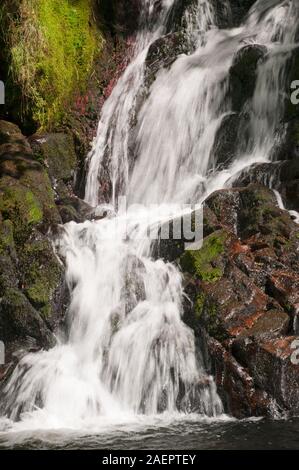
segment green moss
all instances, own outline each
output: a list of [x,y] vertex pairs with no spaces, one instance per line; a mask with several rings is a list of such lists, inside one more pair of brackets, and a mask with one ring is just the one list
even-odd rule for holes
[[31,223],[40,223],[43,217],[43,213],[38,201],[37,200],[34,195],[31,191],[27,191],[26,194],[26,203],[28,206],[28,222]]
[[4,220],[4,221],[0,223],[0,254],[5,254],[9,248],[14,248],[13,227],[13,223],[9,220]]
[[45,316],[50,315],[52,308],[51,304],[54,293],[60,281],[62,273],[62,269],[53,252],[50,242],[44,239],[42,240],[37,240],[33,243],[27,243],[24,247],[22,252],[20,255],[20,260],[22,267],[24,291],[31,304],[41,312]]
[[40,142],[38,147],[39,151],[38,156],[44,162],[46,162],[50,176],[56,180],[70,181],[73,177],[74,170],[77,166],[77,158],[73,139],[70,135],[61,133],[57,133],[53,134],[49,134]]
[[11,186],[4,188],[0,202],[0,210],[4,216],[4,218],[13,220],[15,226],[23,222],[27,225],[36,224],[42,221],[43,215],[42,208],[39,201],[30,189],[19,184],[20,185]]
[[202,293],[198,295],[195,302],[195,315],[197,319],[201,318],[203,314],[204,310],[205,302],[205,295]]
[[78,92],[86,87],[86,79],[91,72],[95,54],[100,48],[103,41],[96,28],[92,19],[92,0],[21,0],[17,13],[9,17],[8,23],[9,28],[6,34],[11,57],[10,71],[12,79],[21,88],[24,105],[29,108],[33,119],[42,128],[48,128],[63,121],[66,107],[73,97],[74,92]]
[[221,278],[223,274],[221,266],[217,266],[217,262],[223,253],[225,248],[224,245],[227,235],[223,230],[212,234],[204,240],[203,247],[199,250],[189,250],[185,252],[180,261],[183,270],[197,276],[202,280],[208,282],[215,282]]
[[197,325],[199,323],[205,328],[209,335],[215,338],[220,341],[223,341],[228,338],[228,336],[224,329],[220,319],[217,305],[203,292],[202,292],[197,295],[195,302],[194,309],[194,325]]

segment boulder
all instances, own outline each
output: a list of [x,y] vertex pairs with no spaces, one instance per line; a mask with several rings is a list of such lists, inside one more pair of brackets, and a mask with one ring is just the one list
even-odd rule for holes
[[75,184],[75,177],[78,164],[73,137],[71,135],[62,133],[54,133],[48,134],[35,135],[30,138],[30,142],[34,155],[35,159],[42,163],[48,170],[52,185],[55,190],[56,196],[57,199],[66,197],[73,193],[73,188]]
[[299,364],[293,359],[296,354],[296,344],[299,344],[297,336],[282,336],[284,337],[263,339],[257,338],[247,338],[235,343],[233,347],[233,352],[238,361],[246,368],[254,379],[255,384],[262,390],[266,391],[269,395],[274,398],[280,409],[293,415],[298,414],[299,408]]
[[238,51],[234,59],[229,73],[230,77],[230,94],[232,101],[232,110],[236,112],[240,112],[247,101],[251,99],[254,93],[256,83],[257,69],[259,62],[263,60],[267,53],[267,49],[265,46],[255,45],[246,45]]
[[211,153],[214,157],[214,162],[216,167],[224,168],[228,166],[235,158],[240,145],[239,138],[239,131],[244,124],[243,117],[236,113],[232,113],[224,116],[215,136],[215,142]]
[[292,210],[299,211],[299,159],[293,158],[292,160],[280,161],[259,164],[255,164],[242,171],[240,174],[232,183],[234,187],[246,186],[252,183],[256,183],[265,185],[277,190],[280,194],[287,209]]
[[188,54],[188,45],[185,36],[183,32],[175,32],[161,37],[152,43],[149,48],[145,64],[146,65],[145,74],[145,80],[148,87],[153,83],[159,70],[170,67],[180,54]]

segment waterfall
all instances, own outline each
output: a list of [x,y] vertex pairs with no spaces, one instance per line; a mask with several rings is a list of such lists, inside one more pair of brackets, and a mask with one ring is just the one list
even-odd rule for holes
[[[150,88],[146,91],[145,76],[146,58],[151,44],[165,34],[168,18],[175,1],[163,0],[158,12],[154,0],[143,0],[143,8],[132,60],[104,106],[96,138],[88,160],[89,167],[86,188],[86,201],[107,212],[107,206],[100,205],[99,190],[104,172],[108,172],[112,185],[110,211],[106,218],[81,224],[69,223],[64,226],[60,238],[55,241],[56,250],[65,261],[67,282],[71,292],[67,340],[59,340],[52,350],[26,355],[17,366],[5,389],[4,412],[11,420],[29,423],[34,427],[83,427],[92,423],[99,424],[103,418],[114,419],[162,413],[194,412],[215,417],[224,411],[212,377],[208,376],[200,353],[195,346],[194,333],[182,321],[184,292],[181,273],[173,264],[151,258],[151,241],[136,236],[161,220],[161,211],[152,208],[146,224],[142,212],[138,211],[121,214],[117,203],[118,196],[126,196],[128,204],[157,205],[164,210],[172,203],[182,204],[201,202],[213,191],[227,185],[240,170],[251,163],[270,159],[283,106],[280,91],[284,89],[286,64],[295,40],[298,7],[296,1],[259,0],[252,8],[243,24],[236,29],[219,29],[213,1],[203,0],[194,1],[195,10],[187,10],[183,21],[187,23],[186,37],[190,44],[190,54],[180,55],[170,68],[162,68]],[[229,72],[237,53],[246,45],[263,45],[268,49],[265,59],[259,63],[257,81],[253,97],[245,103],[243,110],[249,117],[246,133],[250,138],[241,138],[236,157],[226,169],[219,169],[213,153],[216,136],[224,118],[233,112],[230,94]],[[132,138],[134,142],[134,159],[131,150]]]
[[[127,184],[129,176],[129,144],[131,125],[133,119],[139,92],[142,88],[144,75],[144,65],[149,46],[156,39],[163,35],[168,15],[175,0],[162,0],[161,11],[158,15],[155,8],[156,0],[143,0],[143,7],[140,20],[140,29],[133,52],[133,59],[123,75],[104,106],[101,119],[98,128],[98,134],[89,157],[90,161],[85,196],[86,201],[94,207],[98,202],[98,179],[100,166],[104,159],[109,160],[109,167],[113,190],[113,201],[115,204],[116,191],[122,191]],[[154,21],[155,16],[159,17]]]

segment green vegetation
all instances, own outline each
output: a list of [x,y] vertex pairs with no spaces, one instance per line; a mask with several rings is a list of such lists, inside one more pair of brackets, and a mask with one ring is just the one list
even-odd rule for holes
[[194,251],[190,250],[185,252],[180,261],[183,270],[197,276],[202,280],[208,282],[215,282],[221,278],[223,274],[221,267],[216,264],[224,250],[224,245],[226,238],[226,232],[221,231],[212,234],[204,240],[203,247],[199,250]]
[[16,222],[20,218],[21,221],[27,224],[35,224],[41,222],[43,215],[42,209],[37,199],[31,191],[23,186],[20,185],[15,187],[9,187],[5,188],[1,198],[0,206],[0,210],[4,217],[16,217]]
[[17,1],[5,0],[0,9],[0,17],[6,46],[9,52],[9,76],[13,84],[18,86],[20,90],[24,114],[30,111],[33,121],[41,128],[47,128],[62,122],[65,116],[65,109],[76,93],[86,88],[87,79],[91,72],[95,54],[101,47],[103,40],[97,30],[92,17],[92,0],[21,0]]
[[51,314],[51,303],[55,290],[58,285],[62,275],[62,269],[53,255],[51,244],[48,240],[43,239],[41,240],[35,240],[35,244],[26,243],[20,256],[20,260],[22,267],[24,291],[31,304],[36,308],[46,317]]
[[14,247],[13,229],[13,225],[11,221],[9,220],[5,220],[0,223],[0,255],[5,254],[6,254],[7,250]]

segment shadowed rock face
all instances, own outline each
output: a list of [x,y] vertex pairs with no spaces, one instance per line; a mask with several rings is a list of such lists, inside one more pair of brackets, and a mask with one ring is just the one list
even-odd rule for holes
[[239,50],[234,59],[233,65],[230,70],[230,94],[232,98],[232,105],[233,111],[240,111],[248,99],[252,98],[255,89],[257,68],[259,63],[265,56],[267,52],[267,48],[265,46],[253,45],[248,45]]
[[127,35],[133,34],[137,30],[138,26],[138,22],[142,4],[142,0],[96,0],[97,5],[100,13],[105,22],[107,27],[116,35],[122,34]]
[[[249,10],[256,0],[231,0],[228,2],[224,2],[216,0],[212,0],[214,11],[215,9],[217,25],[222,28],[227,28],[240,25],[244,20]],[[168,32],[172,31],[179,28],[184,28],[184,14],[187,10],[192,11],[192,8],[197,5],[198,0],[177,0],[174,4],[168,20]]]
[[30,145],[17,126],[0,120],[0,281],[0,338],[6,344],[7,363],[18,349],[27,349],[46,348],[54,344],[53,331],[60,324],[65,312],[65,291],[63,270],[53,251],[51,242],[47,235],[49,228],[62,221],[55,205],[54,195],[49,177],[42,163],[35,159]]
[[202,250],[188,251],[180,255],[179,262],[184,273],[187,293],[192,302],[186,301],[185,310],[185,320],[200,336],[204,333],[208,353],[211,359],[211,366],[228,411],[238,417],[273,413],[273,402],[278,409],[298,413],[298,366],[292,363],[291,358],[294,351],[291,345],[297,334],[297,316],[299,309],[298,285],[299,267],[299,229],[287,212],[279,210],[274,193],[262,186],[250,185],[245,188],[218,191],[208,198],[205,207],[205,237]]
[[291,160],[279,161],[260,164],[254,164],[247,169],[241,172],[237,179],[233,183],[234,187],[246,186],[251,183],[256,183],[271,187],[279,192],[287,209],[292,210],[299,211],[299,161],[296,157]]

